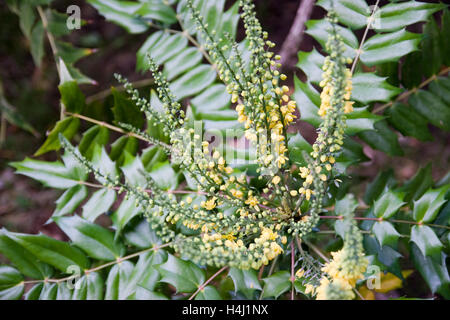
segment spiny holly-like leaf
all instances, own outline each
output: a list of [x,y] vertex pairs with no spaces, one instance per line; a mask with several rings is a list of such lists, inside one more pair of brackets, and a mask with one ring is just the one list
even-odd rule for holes
[[429,131],[428,126],[428,121],[420,114],[414,109],[404,104],[400,103],[396,103],[385,111],[388,116],[389,123],[405,136],[411,136],[416,138],[422,141],[428,141],[433,139],[433,138]]
[[43,279],[46,277],[51,276],[52,270],[50,266],[39,261],[27,250],[22,246],[7,235],[7,231],[3,228],[0,232],[0,253],[6,257],[22,274],[28,277],[35,279]]
[[149,27],[148,23],[137,15],[133,14],[143,5],[141,4],[128,1],[104,0],[89,0],[88,2],[98,10],[106,19],[111,21],[125,28],[128,32],[133,34],[137,33],[141,33],[147,30]]
[[10,238],[22,246],[41,261],[50,264],[64,273],[68,272],[69,268],[75,265],[83,269],[87,268],[89,264],[88,260],[84,254],[78,249],[65,242],[54,239],[44,235],[32,235],[9,232],[5,230],[3,232]]
[[[328,21],[322,20],[310,20],[306,23],[307,29],[306,33],[310,35],[316,39],[324,48],[326,43],[329,36],[329,30],[333,27]],[[354,58],[356,55],[356,50],[358,47],[358,40],[352,31],[337,25],[335,28],[337,29],[337,33],[342,36],[344,45],[346,50],[343,54],[347,57]]]
[[106,282],[106,287],[105,300],[125,300],[127,297],[127,291],[125,290],[128,285],[131,274],[134,268],[134,264],[127,260],[113,266],[108,275]]
[[138,107],[131,100],[114,88],[111,89],[114,99],[114,105],[113,109],[114,117],[116,123],[124,123],[129,124],[137,128],[141,128],[144,123],[144,119],[143,115]]
[[84,94],[80,90],[76,81],[67,81],[58,86],[61,96],[61,102],[64,104],[66,111],[73,113],[81,113],[85,106],[85,98]]
[[235,292],[240,291],[250,300],[253,296],[253,292],[256,290],[262,290],[257,274],[255,270],[242,270],[235,268],[230,268],[229,275],[233,281],[235,288]]
[[9,266],[0,266],[0,300],[15,300],[19,299],[22,295],[24,290],[23,278],[21,274],[15,269]]
[[359,101],[364,104],[375,101],[390,101],[392,97],[398,95],[401,91],[401,89],[395,87],[386,82],[386,78],[380,77],[372,73],[359,73],[354,75],[352,79],[353,86],[352,95],[352,99]]
[[423,222],[427,223],[433,221],[438,213],[440,208],[446,201],[445,196],[450,187],[450,185],[446,185],[436,190],[431,189],[428,191],[420,198],[416,201],[414,201],[414,206],[413,215],[415,220],[419,222]]
[[414,225],[411,231],[411,242],[414,242],[420,250],[424,256],[436,257],[440,257],[441,252],[443,245],[438,238],[432,229],[428,226],[424,226]]
[[337,14],[337,16],[340,22],[354,29],[359,29],[365,27],[367,24],[367,19],[371,12],[371,10],[367,4],[365,0],[320,0],[317,4],[322,7],[328,11],[332,8]]
[[73,117],[68,117],[64,119],[57,122],[55,126],[49,134],[46,140],[42,146],[36,151],[34,155],[38,156],[50,151],[59,150],[61,146],[59,139],[60,132],[65,138],[69,140],[75,135],[78,130],[80,123],[80,119]]
[[89,221],[94,222],[98,216],[108,211],[116,199],[116,192],[113,190],[104,188],[95,192],[85,204],[84,203],[82,214],[83,218]]
[[426,167],[422,168],[409,180],[398,190],[406,194],[406,195],[404,200],[408,202],[412,200],[416,200],[424,194],[428,189],[432,187],[433,183],[433,179],[431,174],[432,170],[431,162]]
[[147,220],[143,219],[142,220],[132,221],[127,227],[123,234],[127,242],[138,248],[143,249],[152,247],[152,246],[161,244],[161,240],[156,236],[155,232],[151,228],[150,224]]
[[449,132],[450,128],[450,108],[440,97],[435,95],[428,91],[420,90],[415,93],[411,95],[408,101],[412,107],[432,124]]
[[158,266],[158,270],[160,271],[162,277],[160,281],[168,283],[174,286],[178,292],[193,292],[204,282],[205,278],[205,274],[201,269],[191,262],[182,260],[172,255],[169,255],[167,261],[163,264]]
[[138,287],[141,286],[148,290],[153,291],[155,290],[156,285],[160,278],[159,272],[154,266],[161,264],[167,260],[167,255],[165,251],[161,250],[160,251],[148,252],[140,256],[138,261],[130,275],[128,282],[124,290],[123,296],[128,297],[134,293],[135,293]]
[[420,273],[428,285],[428,286],[433,293],[437,292],[443,295],[446,299],[450,299],[450,279],[447,267],[445,260],[446,256],[442,252],[440,261],[436,261],[430,257],[425,256],[421,251],[415,244],[411,244],[411,248],[412,258],[417,269]]
[[277,298],[283,293],[287,291],[291,286],[290,275],[288,271],[279,271],[267,278],[261,280],[263,280],[265,284],[263,298],[269,297],[273,297]]
[[14,162],[10,164],[17,169],[16,173],[25,175],[39,181],[49,187],[59,189],[66,189],[78,185],[80,180],[84,181],[87,177],[86,173],[80,169],[79,165],[71,167],[67,165],[65,165],[58,161],[52,162],[48,162],[26,158],[26,159],[21,162]]
[[130,196],[128,199],[124,199],[117,210],[113,213],[111,217],[114,225],[117,229],[116,235],[118,235],[132,218],[138,215],[143,210],[138,206],[136,206],[136,199],[134,196]]
[[90,256],[96,259],[109,261],[114,260],[121,256],[125,250],[124,246],[119,242],[114,242],[114,233],[96,224],[87,221],[75,215],[70,217],[59,217],[54,219],[57,224],[66,234],[72,241],[77,246],[87,253]]
[[397,241],[400,235],[391,223],[386,221],[378,221],[380,222],[376,222],[373,224],[373,228],[372,230],[375,235],[381,246],[388,245],[394,247],[396,247]]
[[222,300],[222,298],[220,295],[220,294],[217,289],[213,286],[209,285],[204,288],[196,295],[195,300]]
[[369,144],[372,148],[380,150],[392,156],[403,156],[403,151],[399,144],[397,135],[391,130],[389,128],[386,121],[382,120],[375,123],[374,126],[374,130],[369,130],[358,133],[359,137]]
[[378,218],[382,218],[387,219],[393,216],[405,203],[403,200],[404,194],[402,193],[392,191],[388,191],[382,195],[379,199],[375,201],[374,206],[374,213]]
[[96,145],[102,146],[108,143],[109,139],[109,130],[104,127],[95,125],[85,132],[83,133],[83,137],[79,144],[79,149],[81,154],[88,159],[92,159],[94,151]]
[[388,188],[395,186],[395,179],[393,175],[393,169],[388,169],[388,170],[378,173],[374,180],[372,180],[368,185],[364,197],[364,203],[371,205],[374,200],[378,199],[381,194]]
[[86,198],[87,194],[87,190],[86,186],[82,185],[77,185],[72,187],[64,192],[63,194],[56,202],[57,205],[55,210],[53,213],[52,218],[69,214],[73,213],[82,201]]
[[104,293],[104,281],[100,274],[96,272],[92,272],[87,274],[82,277],[76,282],[74,292],[73,290],[72,300],[102,300]]
[[397,60],[401,57],[413,51],[417,50],[420,39],[420,35],[418,34],[411,33],[403,29],[396,32],[375,35],[365,42],[362,49],[362,53],[360,57],[361,61],[368,66],[372,66],[378,64]]

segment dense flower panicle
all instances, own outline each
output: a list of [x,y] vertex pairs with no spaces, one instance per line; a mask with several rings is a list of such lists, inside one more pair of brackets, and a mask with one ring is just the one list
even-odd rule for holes
[[[299,168],[299,175],[292,175],[289,160],[287,128],[296,118],[297,103],[289,98],[289,87],[280,83],[287,78],[278,71],[280,57],[269,50],[274,46],[257,20],[251,0],[240,1],[250,56],[248,61],[244,61],[236,43],[229,48],[221,39],[216,39],[214,32],[209,32],[192,0],[186,0],[198,29],[205,39],[204,45],[216,67],[220,79],[224,82],[236,108],[238,119],[245,127],[245,137],[255,144],[259,179],[267,181],[265,186],[259,188],[250,183],[250,177],[229,165],[224,155],[203,139],[203,131],[191,128],[181,105],[172,94],[167,81],[155,62],[149,57],[149,67],[154,77],[163,111],[155,111],[147,100],[141,98],[128,82],[120,78],[131,98],[154,123],[162,125],[165,134],[171,142],[167,145],[160,144],[170,155],[172,163],[178,165],[190,180],[189,186],[198,188],[198,193],[194,199],[190,197],[184,198],[159,189],[156,183],[147,174],[147,185],[137,187],[121,182],[119,178],[106,180],[108,186],[116,186],[135,199],[146,215],[157,234],[164,242],[175,241],[173,247],[184,256],[200,264],[220,267],[226,265],[242,269],[259,268],[283,253],[289,234],[302,237],[310,233],[317,224],[333,167],[342,144],[345,125],[345,114],[351,111],[351,75],[346,66],[347,60],[343,58],[343,43],[335,29],[331,30],[327,48],[330,54],[324,65],[323,91],[321,95],[322,103],[319,113],[323,119],[311,154],[305,156],[308,165]],[[332,265],[326,270],[351,284],[359,276],[354,267],[336,271]],[[190,237],[175,230],[181,225],[189,229]],[[153,138],[128,126],[129,131],[141,134],[151,142]],[[309,201],[309,211],[300,212],[304,200]],[[351,261],[336,254],[336,261]],[[101,173],[92,169],[98,178],[105,180]],[[300,188],[291,188],[292,182],[300,184]],[[304,277],[319,274],[306,271]],[[145,190],[148,186],[152,190],[150,195]]]
[[353,299],[354,295],[352,291],[355,287],[358,280],[364,279],[364,273],[368,265],[368,261],[364,254],[362,234],[353,219],[353,214],[350,214],[347,218],[351,224],[349,229],[345,236],[343,249],[332,253],[333,259],[327,263],[322,267],[322,271],[326,274],[321,280],[320,285],[316,287],[310,287],[308,292],[316,294],[316,300],[336,300]]

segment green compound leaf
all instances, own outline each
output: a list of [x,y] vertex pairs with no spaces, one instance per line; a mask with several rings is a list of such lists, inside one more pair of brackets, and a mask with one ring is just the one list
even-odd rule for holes
[[217,77],[216,72],[211,66],[202,64],[195,68],[191,70],[170,84],[170,88],[173,93],[178,100],[193,95],[202,91],[212,84]]
[[439,97],[430,92],[422,90],[420,90],[415,93],[411,95],[408,101],[413,108],[432,124],[444,130],[449,131],[450,129],[450,109],[448,105]]
[[263,298],[272,297],[278,298],[282,294],[290,289],[291,286],[290,275],[288,271],[278,271],[269,277],[261,280],[263,280],[265,284],[264,289]]
[[155,232],[151,228],[150,224],[147,220],[143,219],[134,223],[133,222],[129,224],[123,234],[127,242],[136,247],[140,249],[144,249],[154,247],[152,246],[161,244],[161,240],[157,237]]
[[23,294],[24,290],[23,278],[19,271],[9,266],[4,266],[0,265],[0,300],[17,300],[21,298]]
[[72,300],[103,300],[104,290],[104,285],[105,287],[104,281],[100,274],[96,272],[92,272],[85,275],[78,280],[75,284],[72,296]]
[[193,263],[189,261],[185,261],[175,257],[175,256],[169,254],[167,261],[163,264],[157,267],[160,272],[161,276],[161,282],[165,282],[170,284],[176,288],[177,292],[193,292],[205,281],[205,277],[204,271],[197,266]]
[[116,123],[124,123],[129,124],[137,128],[141,128],[144,124],[144,118],[142,113],[138,107],[131,100],[114,88],[111,89],[114,100],[114,106],[112,110],[114,114],[114,118]]
[[220,294],[216,288],[212,286],[207,286],[204,288],[196,295],[195,300],[222,300],[222,298],[220,295]]
[[402,90],[393,86],[386,82],[387,78],[378,76],[372,73],[359,73],[354,75],[352,79],[353,86],[352,95],[352,99],[353,99],[362,103],[365,104],[376,101],[390,101],[392,97],[398,95]]
[[440,261],[436,261],[430,257],[425,256],[421,251],[415,244],[411,244],[411,248],[412,258],[417,269],[420,273],[428,285],[432,293],[438,292],[442,295],[447,299],[450,299],[450,279],[447,267],[445,260],[446,256],[442,252]]
[[73,243],[84,251],[91,257],[96,259],[109,261],[114,260],[121,256],[125,250],[124,246],[119,242],[114,242],[114,233],[96,224],[87,221],[75,215],[70,217],[59,217],[54,219],[57,224],[71,240]]
[[39,283],[35,285],[30,289],[28,291],[24,296],[24,299],[27,300],[38,300],[41,292],[43,288],[43,283]]
[[141,33],[146,31],[149,27],[148,23],[137,15],[134,13],[143,5],[136,2],[127,1],[105,0],[89,0],[88,2],[98,10],[106,19],[111,21],[122,27],[132,34]]
[[314,47],[313,50],[309,52],[305,52],[301,51],[298,52],[298,62],[296,66],[302,70],[306,75],[309,82],[317,84],[321,82],[323,78],[322,77],[323,70],[322,69],[325,57],[320,54]]
[[166,24],[172,24],[177,21],[176,14],[172,7],[167,4],[167,2],[161,1],[152,1],[150,2],[144,2],[140,8],[134,12],[136,14],[144,18],[159,21]]
[[61,272],[66,273],[74,266],[78,266],[82,269],[87,269],[89,262],[85,255],[78,249],[70,245],[69,243],[57,240],[44,235],[32,235],[9,232],[5,230],[4,233],[31,253],[41,261],[49,264],[60,270]]
[[142,210],[141,208],[136,206],[136,199],[134,196],[130,196],[128,199],[124,199],[121,203],[117,210],[112,214],[111,218],[116,229],[116,235],[118,235],[132,218],[138,215]]
[[61,102],[64,104],[66,111],[73,113],[81,113],[85,106],[85,97],[81,90],[80,90],[76,81],[67,81],[58,86],[61,96]]
[[371,9],[364,0],[321,0],[316,4],[328,11],[332,8],[334,9],[340,22],[354,29],[359,29],[365,27],[367,24],[367,19],[371,13]]
[[406,193],[406,195],[404,200],[408,202],[412,200],[416,200],[424,194],[427,190],[433,186],[432,169],[431,162],[426,167],[422,168],[409,180],[398,190]]
[[384,221],[374,222],[372,230],[381,246],[389,245],[390,246],[395,248],[397,244],[397,241],[400,235],[391,223],[386,221]]
[[[329,34],[329,30],[333,27],[328,21],[324,20],[309,20],[306,24],[307,28],[306,33],[312,36],[316,40],[324,47],[327,41]],[[337,33],[342,36],[345,49],[344,56],[352,58],[356,57],[356,49],[359,47],[358,40],[352,31],[343,27],[336,25]]]
[[388,116],[387,121],[392,125],[401,133],[405,136],[411,136],[416,138],[422,141],[429,141],[433,139],[433,138],[429,131],[428,126],[428,121],[420,114],[414,109],[408,106],[401,103],[396,103],[385,111]]
[[153,291],[156,289],[157,284],[160,279],[160,275],[158,271],[154,266],[161,264],[167,260],[167,253],[161,249],[160,251],[147,252],[140,256],[138,261],[136,265],[130,275],[127,285],[124,290],[123,296],[128,298],[136,292],[139,287],[145,288],[146,290]]
[[241,291],[248,299],[251,299],[255,290],[262,290],[258,277],[256,270],[242,270],[235,268],[230,268],[229,274],[234,284],[235,288],[235,292]]
[[428,223],[433,221],[437,215],[442,205],[446,202],[445,197],[450,187],[450,185],[446,185],[438,189],[430,189],[424,194],[416,201],[414,201],[414,205],[413,216],[416,221]]
[[33,279],[43,279],[51,275],[52,269],[50,266],[39,261],[27,250],[22,246],[7,235],[7,231],[4,229],[0,229],[0,253],[6,257],[22,274]]
[[107,212],[116,200],[116,193],[114,190],[103,188],[93,193],[89,200],[83,205],[82,217],[89,221],[94,222],[98,216],[102,214]]
[[418,45],[421,37],[419,34],[410,33],[403,29],[392,33],[375,35],[365,42],[362,49],[362,53],[360,57],[361,61],[368,66],[372,66],[383,63],[397,60],[401,57],[409,53],[418,49]]
[[73,213],[82,201],[86,198],[88,194],[87,189],[84,185],[77,185],[72,187],[64,192],[63,194],[56,202],[57,205],[55,211],[53,212],[52,219],[54,220],[55,217],[62,216]]
[[383,191],[394,186],[396,182],[395,181],[394,172],[392,169],[388,169],[388,170],[378,173],[374,180],[368,184],[364,196],[364,202],[369,205],[372,205],[373,201],[379,198]]
[[173,79],[187,71],[191,69],[200,63],[203,57],[201,53],[195,48],[187,47],[182,50],[173,57],[166,62],[164,69],[164,73],[169,81],[173,80]]
[[67,282],[62,282],[57,284],[58,287],[57,290],[56,300],[72,300],[73,291],[69,286]]
[[435,12],[445,7],[445,5],[440,3],[429,3],[413,1],[409,1],[401,3],[392,3],[383,7],[377,12],[376,19],[380,19],[373,24],[376,31],[391,31],[400,29],[412,24],[422,21],[426,21],[429,16]]
[[83,136],[79,144],[79,149],[81,154],[85,157],[90,160],[93,158],[94,150],[96,145],[102,146],[107,144],[109,140],[109,130],[106,128],[101,126],[95,125],[85,132],[84,131]]
[[106,287],[105,300],[124,300],[128,297],[126,296],[127,292],[126,289],[128,285],[131,274],[133,272],[134,266],[130,261],[125,260],[120,263],[113,266],[108,275],[106,282]]
[[77,132],[80,124],[80,119],[73,117],[68,117],[64,119],[57,122],[55,126],[49,134],[46,140],[42,146],[35,152],[34,156],[38,156],[50,151],[55,151],[60,149],[61,145],[60,146],[59,136],[60,132],[66,139],[70,140]]
[[78,185],[80,180],[84,181],[86,178],[86,173],[81,171],[81,167],[77,166],[65,165],[58,161],[52,162],[48,162],[26,158],[26,159],[21,162],[14,162],[10,164],[17,169],[16,173],[24,175],[39,181],[46,186],[58,189],[66,189]]
[[443,247],[443,245],[438,238],[434,232],[430,227],[421,225],[413,225],[411,232],[411,242],[415,243],[422,253],[423,255],[433,257],[439,257]]
[[391,217],[406,203],[403,202],[404,194],[399,192],[395,192],[390,190],[383,194],[379,199],[375,201],[374,206],[374,213],[376,217],[381,218],[387,219]]
[[40,291],[39,300],[55,300],[57,296],[58,286],[56,283],[44,283],[44,285],[41,292]]
[[374,126],[375,130],[371,130],[365,131],[358,133],[359,137],[369,144],[372,148],[380,150],[392,156],[402,156],[403,152],[398,141],[397,135],[391,130],[389,128],[386,121],[382,120],[375,123]]

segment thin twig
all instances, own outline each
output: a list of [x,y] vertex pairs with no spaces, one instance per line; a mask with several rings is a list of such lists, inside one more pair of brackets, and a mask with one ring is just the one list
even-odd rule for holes
[[[109,129],[129,136],[134,137],[142,141],[144,141],[148,143],[153,144],[153,142],[149,140],[142,136],[132,132],[128,132],[121,128],[112,125],[103,121],[101,121],[79,114],[75,113],[65,112],[66,115],[72,116],[98,125]],[[170,148],[170,146],[162,142],[159,142],[160,145],[166,148]]]
[[368,19],[368,23],[364,33],[359,47],[357,51],[357,54],[354,60],[352,66],[351,71],[352,75],[354,71],[359,60],[360,56],[362,52],[362,48],[364,44],[369,30],[372,24],[374,17],[375,14],[378,8],[378,5],[380,0],[377,0],[377,1],[372,12],[370,17]]
[[221,273],[227,269],[228,269],[228,266],[224,266],[213,275],[201,285],[198,288],[189,298],[188,300],[191,300],[201,291],[216,277]]
[[450,67],[447,67],[442,70],[436,75],[433,75],[420,84],[418,87],[413,88],[410,90],[406,91],[401,94],[394,100],[380,106],[376,108],[371,112],[375,114],[378,113],[391,106],[395,103],[403,100],[407,98],[412,94],[416,92],[427,85],[438,77],[446,74],[450,71]]
[[[151,251],[155,251],[171,245],[175,242],[170,242],[165,244],[146,249],[129,255],[124,257],[120,257],[115,260],[93,268],[89,269],[85,269],[84,272],[86,274],[100,270],[115,264],[117,264],[141,255]],[[58,279],[51,279],[45,278],[47,279],[37,280],[23,281],[22,284],[29,284],[40,283],[44,282],[59,283],[73,279],[79,275],[73,275]]]
[[[276,263],[278,259],[278,256],[276,256],[272,263],[268,273],[267,277],[270,277],[272,274],[274,270]],[[264,285],[260,295],[259,300],[262,300],[264,293],[265,289],[265,285]]]
[[294,243],[292,240],[290,244],[291,250],[291,279],[290,277],[291,283],[291,300],[294,300],[295,288],[294,284],[295,280],[294,272],[295,260],[295,252]]

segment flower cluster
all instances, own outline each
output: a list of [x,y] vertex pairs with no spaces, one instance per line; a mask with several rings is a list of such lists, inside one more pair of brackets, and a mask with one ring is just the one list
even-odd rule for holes
[[[352,86],[351,77],[351,73],[346,65],[352,61],[343,56],[345,49],[342,38],[337,32],[335,26],[337,20],[332,11],[327,19],[331,22],[332,27],[329,31],[330,35],[327,42],[326,49],[331,53],[326,57],[323,69],[323,80],[319,85],[324,88],[321,93],[321,105],[318,112],[323,120],[319,128],[317,139],[313,145],[313,150],[308,159],[308,165],[299,168],[299,175],[303,182],[297,192],[308,201],[313,197],[310,214],[310,220],[315,224],[321,209],[323,197],[326,189],[325,184],[330,178],[333,167],[336,161],[336,156],[340,151],[343,144],[346,117],[345,114],[352,111],[352,102],[350,101]],[[291,225],[291,231],[295,234],[303,234],[308,231],[310,226],[294,221]],[[295,194],[298,190],[293,190]]]
[[[248,0],[241,0],[242,16],[246,32],[249,55],[248,61],[244,61],[236,43],[229,48],[208,29],[192,1],[186,0],[200,34],[205,38],[204,45],[218,72],[218,76],[226,85],[241,122],[245,125],[245,137],[256,144],[258,169],[255,177],[251,177],[228,164],[224,155],[204,140],[203,128],[192,128],[181,105],[171,92],[168,83],[154,61],[148,56],[150,70],[153,74],[162,105],[162,112],[154,110],[146,99],[142,99],[129,83],[120,78],[131,98],[153,122],[162,126],[165,134],[169,139],[169,145],[155,141],[139,129],[123,126],[129,131],[140,135],[163,148],[168,154],[172,163],[178,165],[190,180],[189,186],[197,188],[195,197],[183,197],[159,189],[150,176],[143,172],[147,179],[147,186],[133,186],[117,177],[110,178],[97,170],[68,143],[64,142],[66,148],[77,154],[77,159],[93,172],[98,180],[109,187],[117,187],[135,199],[157,234],[165,242],[173,242],[174,249],[193,261],[205,265],[220,267],[226,265],[243,269],[253,268],[258,269],[282,253],[291,235],[301,237],[309,234],[317,224],[333,167],[342,144],[345,125],[345,114],[350,110],[351,78],[344,59],[342,40],[334,28],[331,30],[327,48],[331,54],[324,67],[324,76],[321,113],[323,119],[311,156],[305,155],[309,165],[299,168],[299,175],[292,175],[289,160],[287,128],[295,119],[296,103],[289,98],[289,88],[279,83],[287,78],[278,71],[280,57],[269,50],[275,45],[267,39],[267,33],[263,32],[254,12],[254,5]],[[351,284],[350,275],[339,269],[339,277]],[[190,230],[188,234],[179,231],[181,225]],[[347,258],[336,255],[336,261],[347,261]],[[318,274],[305,271],[304,276]],[[251,183],[257,177],[259,186]],[[303,186],[291,189],[292,185]],[[333,272],[330,265],[327,270]]]
[[368,265],[368,260],[364,255],[364,251],[362,241],[362,235],[351,215],[346,219],[349,219],[350,227],[345,236],[343,249],[332,253],[333,259],[327,263],[322,267],[322,271],[327,275],[321,279],[319,287],[315,287],[311,285],[307,288],[309,293],[316,294],[316,299],[321,300],[330,300],[337,299],[341,300],[354,298],[353,290],[358,280],[364,279],[364,273]]

